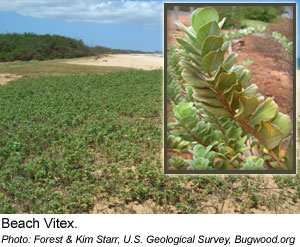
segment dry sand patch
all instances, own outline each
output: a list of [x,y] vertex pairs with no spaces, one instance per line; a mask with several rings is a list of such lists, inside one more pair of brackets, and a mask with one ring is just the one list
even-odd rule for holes
[[22,76],[8,73],[3,73],[5,74],[0,74],[0,85],[4,85],[8,83],[9,81],[17,79],[21,77]]
[[98,58],[96,57],[88,57],[75,59],[71,59],[67,60],[68,65],[69,64],[92,65],[101,66],[114,66],[131,68],[149,70],[162,68],[163,66],[163,56],[159,56],[158,54],[113,54],[107,56]]

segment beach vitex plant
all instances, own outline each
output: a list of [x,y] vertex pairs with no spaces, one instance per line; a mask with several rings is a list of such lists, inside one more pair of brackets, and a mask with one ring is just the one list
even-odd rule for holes
[[292,169],[293,163],[293,151],[291,138],[292,122],[289,116],[280,112],[273,98],[265,98],[259,94],[257,85],[251,82],[251,72],[240,65],[235,64],[238,54],[234,52],[227,52],[231,41],[225,41],[221,31],[225,18],[220,21],[218,13],[213,7],[197,8],[192,14],[190,20],[191,27],[187,27],[178,21],[174,22],[185,32],[185,37],[175,37],[179,45],[171,47],[169,58],[169,72],[168,95],[173,107],[174,121],[168,121],[169,149],[171,149],[175,139],[178,147],[182,141],[182,147],[189,147],[194,160],[186,161],[186,169],[193,170],[218,170],[222,169],[259,170],[273,169],[288,170]]

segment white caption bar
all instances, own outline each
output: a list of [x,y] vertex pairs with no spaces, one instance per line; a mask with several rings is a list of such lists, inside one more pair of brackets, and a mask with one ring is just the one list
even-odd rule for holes
[[56,246],[60,247],[69,246],[105,246],[109,247],[116,246],[122,247],[173,246],[207,247],[232,246],[270,246],[274,247],[278,246],[299,246],[299,231],[296,223],[300,221],[300,215],[1,215],[0,236],[0,246],[8,247],[11,246]]

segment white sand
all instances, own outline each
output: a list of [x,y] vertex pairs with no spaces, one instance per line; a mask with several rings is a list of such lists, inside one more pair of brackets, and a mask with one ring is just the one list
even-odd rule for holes
[[89,57],[74,59],[69,59],[66,63],[73,64],[89,65],[108,66],[115,66],[131,68],[150,70],[160,68],[164,67],[163,66],[163,57],[155,54],[116,54],[114,55],[110,55],[100,58],[93,57]]
[[2,73],[4,74],[0,74],[0,85],[4,85],[8,83],[9,81],[17,79],[21,77],[22,76],[8,73]]

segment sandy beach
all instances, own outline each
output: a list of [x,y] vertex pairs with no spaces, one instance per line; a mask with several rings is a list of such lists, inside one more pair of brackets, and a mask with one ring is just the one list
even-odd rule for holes
[[155,69],[162,68],[163,66],[163,57],[158,55],[159,54],[112,54],[114,55],[110,55],[103,57],[99,58],[95,57],[88,57],[75,59],[71,59],[67,60],[67,63],[72,64],[90,65],[105,66],[115,66],[131,68],[150,70]]

